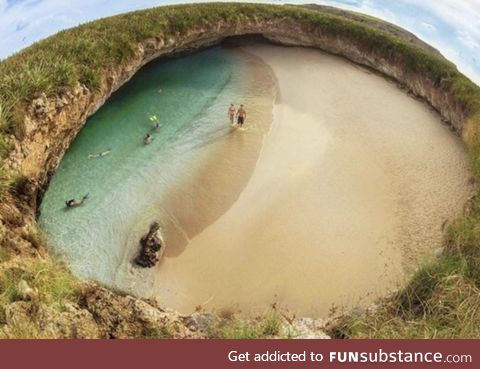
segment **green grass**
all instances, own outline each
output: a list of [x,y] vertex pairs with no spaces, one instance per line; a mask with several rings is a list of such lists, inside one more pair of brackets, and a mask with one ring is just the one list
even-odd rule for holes
[[4,136],[0,136],[0,160],[5,158],[12,148],[12,145],[8,143],[7,142],[5,137]]
[[233,323],[226,324],[218,328],[212,336],[212,338],[229,339],[257,339],[264,338],[261,331],[255,326],[250,323],[241,321]]
[[137,338],[140,339],[169,339],[173,338],[173,335],[166,326],[156,326],[154,327],[149,327],[145,328]]
[[102,71],[109,67],[126,61],[134,54],[136,46],[140,41],[153,37],[169,38],[203,26],[213,25],[223,21],[231,24],[248,19],[264,20],[287,19],[300,24],[304,29],[316,34],[320,33],[342,37],[355,41],[368,50],[389,58],[393,56],[409,70],[414,73],[428,73],[434,81],[445,85],[456,92],[464,104],[470,104],[472,93],[478,95],[478,89],[467,79],[460,74],[452,64],[423,49],[416,46],[389,33],[341,16],[290,6],[231,4],[226,3],[171,6],[134,12],[89,23],[73,29],[60,32],[25,49],[0,63],[0,126],[10,130],[22,120],[22,114],[17,114],[23,107],[40,93],[45,93],[50,96],[60,93],[64,87],[71,87],[78,81],[92,90],[98,89]]
[[[393,34],[351,19],[297,7],[254,4],[215,3],[156,8],[103,19],[61,32],[37,43],[0,62],[0,159],[4,159],[13,147],[6,138],[9,133],[22,140],[24,110],[41,92],[52,97],[80,83],[95,93],[99,89],[103,73],[111,67],[127,61],[132,57],[139,42],[152,37],[168,39],[202,27],[213,27],[221,21],[233,25],[246,20],[271,21],[297,24],[308,34],[332,36],[352,41],[364,52],[382,58],[395,61],[407,75],[425,77],[455,100],[457,107],[466,113],[467,126],[464,137],[471,160],[473,173],[478,183],[480,179],[480,88],[459,72],[454,65],[435,54]],[[356,318],[343,317],[330,331],[338,337],[480,337],[480,319],[478,309],[480,305],[480,200],[476,200],[470,210],[449,229],[445,255],[423,266],[403,290],[383,303],[376,313]],[[38,290],[40,302],[57,306],[60,310],[64,301],[76,299],[76,282],[63,268],[39,261],[28,266],[29,270],[7,271],[0,276],[0,306],[19,298],[17,288],[19,280],[23,279]],[[243,322],[230,320],[216,331],[222,338],[257,338],[272,335],[280,327],[273,321],[249,325]],[[8,172],[0,164],[0,200],[4,201],[8,195],[19,191],[23,177]],[[31,229],[24,237],[35,245],[42,242]],[[154,330],[145,335],[162,336],[165,332]]]
[[280,316],[274,312],[258,318],[254,321],[247,321],[233,318],[223,319],[216,327],[215,326],[210,334],[211,338],[230,339],[256,339],[269,338],[283,335]]
[[0,326],[0,339],[53,339],[57,338],[54,332],[49,331],[42,327],[41,324],[34,324],[22,322],[14,322],[8,326],[8,330]]
[[[354,41],[366,51],[390,59],[394,58],[411,73],[426,74],[431,79],[453,93],[459,102],[470,110],[480,112],[480,95],[477,87],[457,70],[454,65],[430,52],[388,32],[348,18],[299,7],[258,4],[237,4],[225,3],[170,6],[139,11],[91,22],[59,33],[35,44],[0,62],[0,132],[21,133],[25,107],[42,92],[51,97],[80,82],[93,91],[98,90],[103,72],[113,66],[124,62],[133,56],[139,42],[154,37],[168,39],[201,27],[213,26],[221,22],[232,24],[245,20],[286,20],[298,24],[309,33],[336,36]],[[10,149],[0,134],[0,155],[5,156]]]
[[24,298],[21,294],[19,288],[21,281],[26,282],[31,288],[35,290],[35,303],[47,305],[56,309],[60,312],[64,310],[66,302],[76,302],[80,295],[80,284],[61,263],[50,260],[45,261],[41,260],[34,260],[26,263],[24,267],[15,267],[9,268],[0,272],[0,324],[2,323],[1,318],[6,305],[16,301],[20,301]]
[[[41,314],[39,312],[42,306],[52,308],[60,313],[65,311],[66,303],[77,303],[81,293],[80,284],[61,263],[51,260],[33,260],[29,259],[22,267],[11,267],[0,271],[0,338],[55,338],[54,333],[44,330]],[[6,309],[8,305],[18,301],[28,301],[29,314],[28,320],[10,321],[6,330]],[[29,296],[23,296],[20,289],[20,284],[25,283],[35,292]]]

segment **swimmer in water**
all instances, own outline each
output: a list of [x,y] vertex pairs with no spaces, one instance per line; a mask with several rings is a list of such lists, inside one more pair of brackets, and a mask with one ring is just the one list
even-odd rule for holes
[[148,133],[147,133],[144,138],[144,144],[147,145],[151,144],[153,140],[153,136]]
[[79,206],[83,204],[88,197],[89,195],[88,193],[80,199],[72,199],[65,201],[65,203],[66,207],[70,208]]
[[157,116],[155,115],[150,115],[149,119],[154,125],[156,129],[160,128],[160,123]]
[[230,121],[230,122],[233,126],[235,117],[236,111],[236,109],[233,103],[232,103],[228,109],[228,114]]
[[110,154],[112,150],[110,149],[108,149],[100,153],[94,154],[89,154],[88,157],[90,159],[97,158],[101,158],[105,156]]

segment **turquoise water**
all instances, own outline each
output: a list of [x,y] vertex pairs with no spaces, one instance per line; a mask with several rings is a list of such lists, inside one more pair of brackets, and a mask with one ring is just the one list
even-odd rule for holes
[[[210,144],[227,137],[232,130],[225,120],[228,103],[245,88],[238,75],[243,73],[244,66],[229,52],[220,48],[214,48],[192,56],[148,65],[123,87],[93,116],[89,119],[68,150],[51,182],[41,205],[39,222],[53,250],[67,260],[75,274],[114,286],[125,285],[124,276],[118,276],[119,267],[125,263],[127,250],[135,248],[141,235],[147,231],[151,220],[173,218],[161,204],[174,184],[179,183],[189,174],[191,164],[198,152]],[[90,196],[83,206],[67,209],[64,204],[66,199],[83,197],[87,192]],[[143,138],[146,133],[150,133],[155,137],[151,145],[144,145]],[[89,158],[90,154],[100,153],[108,149],[112,150],[110,154],[100,158]],[[161,127],[157,130],[149,119],[150,115],[158,116]]]

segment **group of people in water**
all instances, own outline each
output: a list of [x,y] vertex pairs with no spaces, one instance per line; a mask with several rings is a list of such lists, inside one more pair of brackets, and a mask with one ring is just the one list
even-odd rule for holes
[[[161,126],[157,116],[155,115],[150,115],[149,117],[150,123],[151,121],[154,126],[154,129],[158,129]],[[148,145],[152,143],[154,138],[153,139],[153,135],[151,133],[147,133],[144,137],[143,142],[146,145]]]
[[[76,207],[82,205],[88,199],[89,195],[88,193],[81,198],[76,198],[78,199],[73,198],[65,201],[65,207],[70,208]],[[102,158],[110,154],[112,150],[110,148],[106,150],[99,153],[92,153],[88,155],[88,159],[95,159]],[[155,130],[161,127],[158,117],[150,114],[149,120],[153,125]],[[153,142],[153,136],[151,133],[147,133],[144,137],[143,142],[146,146]]]
[[247,114],[243,104],[240,105],[238,109],[237,109],[233,103],[232,103],[228,109],[228,114],[230,121],[231,124],[234,125],[236,119],[236,124],[241,127],[242,127],[246,120]]
[[[237,109],[233,103],[228,107],[228,116],[232,125],[236,125],[242,127],[245,122],[247,117],[247,113],[242,103]],[[70,208],[82,205],[88,198],[89,194],[88,193],[80,199],[70,199],[65,202],[66,207]],[[102,152],[94,154],[89,154],[88,157],[90,159],[102,158],[110,154],[112,150],[110,148]],[[160,124],[158,119],[156,115],[150,115],[149,119],[153,124],[155,129],[160,128]],[[147,133],[144,137],[143,142],[146,146],[152,143],[154,138],[151,133]]]

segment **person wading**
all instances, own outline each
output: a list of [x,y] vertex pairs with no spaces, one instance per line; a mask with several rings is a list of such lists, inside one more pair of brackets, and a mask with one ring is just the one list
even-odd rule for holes
[[242,127],[246,120],[247,114],[246,110],[244,108],[243,103],[238,110],[237,113],[237,124],[241,127]]
[[228,114],[230,121],[231,124],[234,124],[234,121],[236,113],[236,109],[234,105],[235,104],[230,104],[230,106],[228,110]]

